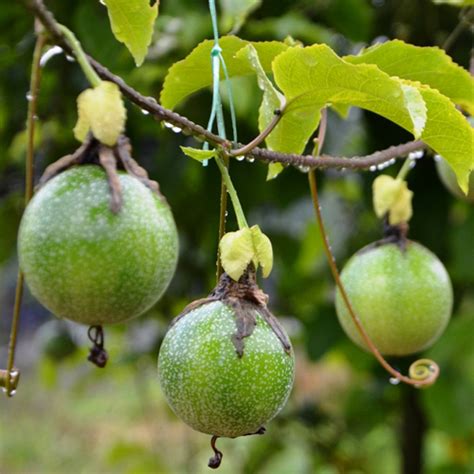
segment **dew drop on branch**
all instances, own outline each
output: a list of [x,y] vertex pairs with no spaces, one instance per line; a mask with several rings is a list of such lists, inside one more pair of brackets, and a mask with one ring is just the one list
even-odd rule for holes
[[63,49],[59,46],[54,46],[50,48],[41,56],[39,64],[41,68],[45,67],[49,60],[53,57],[59,54],[63,53]]

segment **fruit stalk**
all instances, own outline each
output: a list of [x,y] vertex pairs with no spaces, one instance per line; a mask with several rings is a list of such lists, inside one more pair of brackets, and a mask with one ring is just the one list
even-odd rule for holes
[[231,180],[230,175],[221,157],[217,157],[216,162],[221,172],[222,177],[225,185],[231,199],[236,216],[239,229],[247,228],[248,226],[240,201],[238,197],[237,192]]
[[91,85],[94,87],[98,86],[101,82],[101,79],[92,67],[87,58],[84,52],[80,43],[77,39],[73,32],[63,25],[59,24],[58,27],[61,32],[65,37],[75,56],[77,61]]

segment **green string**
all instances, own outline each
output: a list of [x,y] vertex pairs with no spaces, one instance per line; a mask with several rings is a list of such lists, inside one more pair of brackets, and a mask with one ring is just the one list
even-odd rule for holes
[[[236,117],[231,84],[228,72],[219,42],[219,36],[216,5],[214,0],[209,0],[209,7],[212,24],[214,40],[214,45],[211,51],[212,74],[213,86],[213,92],[211,112],[207,127],[207,131],[211,132],[217,119],[217,126],[219,137],[226,139],[226,133],[223,109],[219,86],[220,86],[220,70],[221,64],[224,73],[229,100],[232,126],[233,136],[234,142],[237,142],[237,130]],[[203,146],[203,149],[208,150],[210,145],[206,142]],[[207,166],[209,160],[204,160],[202,165]]]

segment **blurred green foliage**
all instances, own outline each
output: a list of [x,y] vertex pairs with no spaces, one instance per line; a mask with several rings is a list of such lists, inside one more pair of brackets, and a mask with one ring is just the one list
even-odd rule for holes
[[[266,436],[219,441],[225,456],[221,473],[352,473],[396,473],[404,463],[401,447],[422,417],[426,425],[423,449],[426,474],[473,472],[474,466],[474,343],[474,264],[473,260],[474,208],[447,193],[438,179],[431,155],[426,155],[409,175],[409,185],[415,194],[410,236],[426,245],[443,260],[453,280],[455,295],[454,318],[442,339],[424,355],[438,361],[442,374],[435,386],[407,397],[410,388],[388,384],[388,376],[370,356],[354,346],[339,329],[333,305],[334,287],[323,254],[321,239],[315,226],[305,175],[291,168],[267,184],[264,164],[233,161],[231,172],[251,225],[257,223],[273,242],[276,262],[270,279],[261,282],[275,314],[280,315],[294,342],[299,362],[295,389],[286,409],[269,425]],[[208,472],[209,438],[184,426],[168,409],[156,380],[156,354],[168,323],[187,303],[208,293],[214,285],[217,236],[220,178],[214,166],[205,167],[183,156],[178,145],[193,146],[193,140],[170,132],[128,103],[128,132],[134,147],[134,156],[157,179],[174,212],[179,229],[181,249],[179,268],[168,292],[152,311],[135,321],[108,329],[105,340],[112,358],[105,372],[88,365],[86,328],[56,320],[26,293],[17,356],[23,377],[14,400],[0,399],[0,473],[46,472],[187,473]],[[428,1],[367,0],[266,0],[246,21],[238,35],[251,40],[294,38],[306,43],[327,42],[340,54],[354,53],[377,37],[399,38],[417,45],[441,44],[458,23],[458,10],[447,5],[435,5]],[[34,38],[32,18],[16,2],[4,2],[0,11],[0,323],[0,361],[5,361],[16,275],[15,240],[21,212],[24,171],[26,99]],[[139,70],[124,47],[113,39],[104,7],[97,1],[65,2],[47,1],[60,20],[73,29],[88,52],[144,94],[158,97],[167,68],[212,33],[206,3],[189,0],[163,1],[149,58]],[[371,209],[370,187],[375,173],[320,172],[322,206],[334,252],[340,264],[361,246],[381,237],[381,227]],[[46,165],[77,147],[71,132],[76,119],[75,98],[88,85],[78,67],[61,55],[51,58],[44,70],[38,114],[38,133],[35,174],[38,178]],[[406,133],[379,117],[353,109],[347,122],[330,113],[326,152],[334,154],[361,154],[409,139]],[[259,93],[255,83],[235,80],[240,139],[244,142],[255,136]],[[211,95],[206,91],[192,98],[179,110],[202,125],[207,122]],[[469,59],[469,37],[464,33],[450,51],[456,61],[466,67]],[[391,361],[405,371],[410,360]],[[235,231],[235,222],[231,211],[227,228]],[[418,409],[416,417],[410,415],[414,403]]]

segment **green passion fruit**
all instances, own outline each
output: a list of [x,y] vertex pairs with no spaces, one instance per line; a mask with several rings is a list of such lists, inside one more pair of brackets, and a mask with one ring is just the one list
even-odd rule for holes
[[[382,354],[397,356],[409,355],[423,350],[431,346],[440,336],[448,323],[451,315],[453,299],[452,287],[448,273],[440,260],[431,252],[423,246],[407,239],[404,244],[379,242],[363,248],[350,259],[341,273],[341,278],[354,310],[370,338]],[[346,334],[357,344],[363,348],[367,348],[352,319],[339,291],[336,292],[336,309],[339,320]]]
[[39,190],[28,205],[21,222],[18,241],[19,262],[27,284],[34,296],[56,316],[89,325],[97,325],[120,322],[136,317],[152,306],[160,297],[167,287],[175,271],[178,253],[178,240],[176,226],[169,206],[163,199],[135,178],[125,173],[119,172],[123,201],[121,211],[114,215],[109,208],[110,192],[105,172],[101,167],[94,165],[84,165],[69,169],[50,180]]
[[[239,355],[236,332],[238,323],[235,305],[220,300],[214,301],[210,300],[179,317],[169,330],[161,346],[158,362],[159,381],[166,397],[175,414],[195,430],[216,436],[233,438],[244,435],[262,433],[261,426],[278,414],[288,399],[294,381],[294,356],[289,340],[286,349],[274,330],[257,306],[251,306],[248,311],[253,312],[254,324],[251,334],[245,336],[243,348]],[[280,326],[278,331],[285,331]]]

